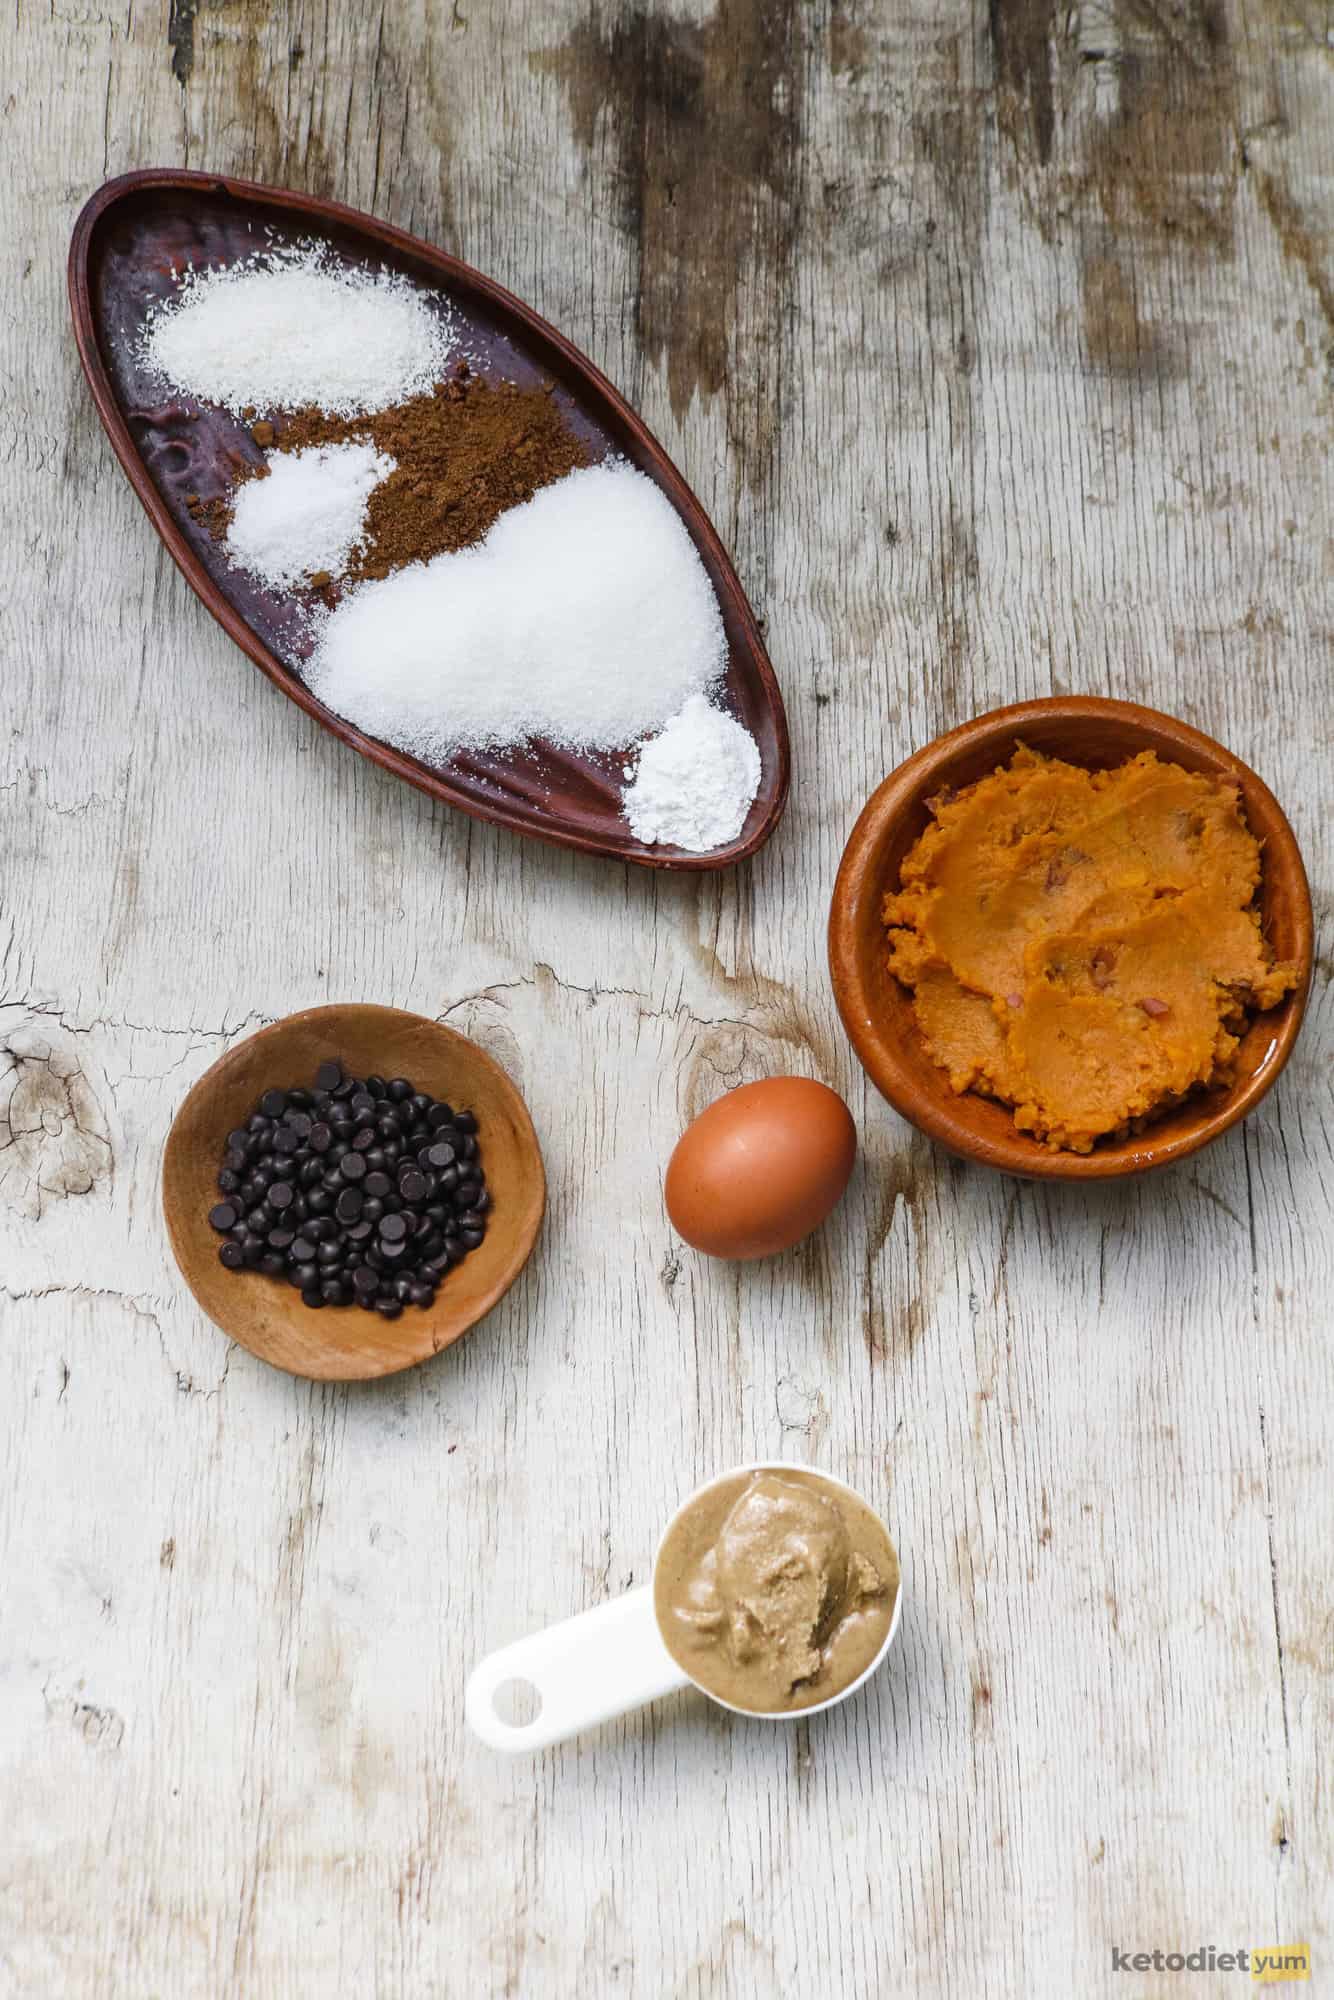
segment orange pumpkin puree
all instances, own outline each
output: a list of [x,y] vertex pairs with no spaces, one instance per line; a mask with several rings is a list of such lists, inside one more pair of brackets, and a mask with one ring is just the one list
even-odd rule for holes
[[1249,1010],[1273,1007],[1296,982],[1295,966],[1272,961],[1253,903],[1260,874],[1260,847],[1244,821],[1236,786],[1141,754],[1113,771],[1092,771],[1020,748],[1010,763],[950,798],[933,801],[934,821],[902,862],[900,891],[884,898],[890,969],[914,993],[914,1011],[929,1051],[957,1091],[977,1090],[1013,1107],[1016,1125],[1054,1148],[1088,1153],[1098,1138],[1134,1129],[1200,1086],[1225,1083]]

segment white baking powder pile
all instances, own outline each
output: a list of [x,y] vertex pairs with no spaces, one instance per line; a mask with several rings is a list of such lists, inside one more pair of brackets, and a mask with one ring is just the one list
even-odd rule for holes
[[368,500],[375,487],[396,468],[396,461],[367,442],[353,441],[268,455],[268,474],[245,481],[236,491],[226,545],[229,556],[240,567],[274,588],[291,588],[321,570],[337,577],[364,544]]
[[153,314],[142,337],[141,359],[179,392],[223,405],[235,415],[309,406],[340,416],[374,413],[430,390],[445,370],[453,345],[452,327],[406,279],[386,271],[354,270],[332,264],[321,245],[265,253],[227,267],[187,272],[176,295]]
[[540,736],[578,750],[623,748],[662,728],[690,698],[717,684],[725,664],[725,635],[713,590],[681,518],[652,480],[623,463],[577,470],[501,516],[482,543],[361,585],[329,614],[302,675],[318,698],[355,725],[428,761],[442,762],[460,748],[496,748]]
[[700,695],[694,695],[658,735],[644,745],[624,797],[623,809],[635,838],[645,844],[669,844],[697,853],[726,846],[739,835],[759,786],[762,765],[755,740],[739,722]]

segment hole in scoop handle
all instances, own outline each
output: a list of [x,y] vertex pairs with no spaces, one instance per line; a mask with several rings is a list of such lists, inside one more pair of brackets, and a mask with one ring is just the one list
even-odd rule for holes
[[[537,1750],[563,1740],[689,1684],[689,1678],[670,1656],[661,1638],[654,1613],[651,1586],[645,1586],[596,1608],[524,1638],[482,1659],[469,1678],[465,1700],[466,1718],[475,1735],[494,1749],[515,1753]],[[494,1698],[501,1686],[516,1680],[531,1683],[541,1700],[540,1712],[528,1723],[510,1724],[495,1711]]]

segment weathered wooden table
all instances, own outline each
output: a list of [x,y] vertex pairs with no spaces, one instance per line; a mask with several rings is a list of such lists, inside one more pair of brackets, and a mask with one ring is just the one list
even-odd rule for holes
[[[1275,785],[1304,843],[1325,925],[1331,884],[1331,421],[1334,360],[1334,100],[1330,15],[1313,0],[799,4],[324,6],[308,1],[16,1],[4,26],[0,457],[0,838],[0,1202],[3,1216],[0,1992],[6,1996],[625,1995],[1076,1995],[1180,1991],[1166,1974],[1113,1974],[1112,1952],[1311,1941],[1317,1990],[1334,1991],[1332,1002],[1326,957],[1292,1068],[1250,1124],[1184,1168],[1143,1184],[1066,1193],[972,1173],[932,1150],[866,1089],[838,1027],[823,963],[823,919],[841,844],[867,791],[908,750],[977,709],[1055,689],[1116,692],[1175,711],[1231,744]],[[174,161],[337,194],[453,248],[536,303],[636,400],[714,513],[767,625],[793,728],[797,781],[785,824],[752,868],[678,881],[578,860],[453,818],[334,745],[263,681],[205,617],[158,547],[97,426],[65,320],[63,253],[78,206],[108,173]],[[542,1250],[502,1310],[438,1363],[373,1389],[318,1388],[271,1373],[201,1320],[170,1265],[156,1197],[163,1134],[192,1078],[253,1025],[326,997],[373,998],[431,1012],[485,1041],[522,1083],[544,1141],[554,1195]],[[697,1477],[764,1453],[822,1462],[881,1501],[901,1543],[909,1589],[900,1645],[864,1698],[804,1726],[746,1725],[685,1697],[533,1763],[498,1760],[462,1733],[462,1679],[482,1650],[642,1579],[663,1516]],[[659,1176],[682,1120],[731,1083],[791,1068],[826,1077],[855,1107],[864,1155],[844,1208],[801,1253],[744,1270],[704,1263],[672,1237]]]

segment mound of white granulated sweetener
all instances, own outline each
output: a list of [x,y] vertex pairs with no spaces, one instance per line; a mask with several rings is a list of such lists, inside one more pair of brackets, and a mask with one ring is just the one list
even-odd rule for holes
[[761,765],[757,742],[739,722],[712,704],[701,694],[691,698],[660,734],[644,745],[624,797],[624,814],[636,839],[645,844],[668,844],[703,853],[727,845],[739,835],[760,783]]
[[142,338],[141,359],[180,393],[223,405],[235,415],[312,406],[334,415],[372,414],[429,391],[445,370],[454,341],[449,320],[405,279],[390,272],[353,269],[333,264],[321,245],[264,253],[230,266],[187,273],[176,294],[153,313]]
[[237,489],[226,544],[228,554],[237,565],[271,587],[288,588],[323,570],[337,577],[364,542],[368,501],[375,487],[397,467],[394,459],[366,442],[349,442],[268,455],[268,474],[248,480]]
[[680,516],[652,481],[625,464],[577,469],[501,516],[482,543],[361,585],[326,618],[303,676],[321,701],[363,730],[430,762],[444,761],[459,748],[495,748],[539,737],[576,749],[623,749],[662,727],[690,697],[717,684],[725,663],[725,633],[711,584]]

